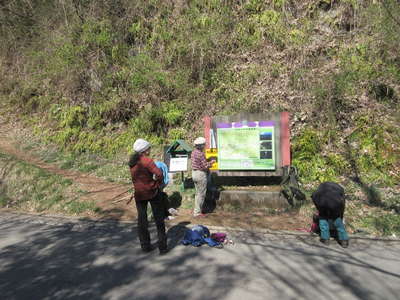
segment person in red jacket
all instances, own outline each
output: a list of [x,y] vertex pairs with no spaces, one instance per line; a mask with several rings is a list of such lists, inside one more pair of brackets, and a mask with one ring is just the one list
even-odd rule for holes
[[160,186],[163,182],[163,176],[162,172],[155,164],[153,160],[149,157],[151,148],[150,143],[143,139],[139,139],[134,142],[133,148],[135,152],[130,158],[129,163],[130,171],[134,188],[134,195],[138,216],[138,231],[141,247],[144,252],[149,252],[154,249],[151,244],[150,235],[148,229],[148,222],[147,211],[148,203],[150,203],[158,232],[158,245],[160,254],[164,254],[168,252],[167,245],[167,240],[164,219],[164,207],[160,191]]

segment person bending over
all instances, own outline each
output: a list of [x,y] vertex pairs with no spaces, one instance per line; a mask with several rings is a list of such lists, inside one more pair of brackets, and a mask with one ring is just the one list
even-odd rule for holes
[[345,207],[345,198],[344,189],[339,184],[332,182],[325,182],[320,184],[316,191],[312,195],[311,197],[319,213],[319,225],[321,242],[328,245],[330,237],[330,223],[336,229],[338,241],[342,247],[347,248],[349,244],[349,238],[343,223],[343,219]]

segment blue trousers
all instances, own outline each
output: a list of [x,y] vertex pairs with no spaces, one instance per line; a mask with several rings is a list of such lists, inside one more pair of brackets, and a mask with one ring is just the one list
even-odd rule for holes
[[330,239],[330,228],[329,223],[333,221],[333,225],[337,232],[339,241],[340,240],[348,240],[349,238],[341,218],[338,218],[334,220],[323,219],[319,219],[320,234],[321,238],[326,240]]

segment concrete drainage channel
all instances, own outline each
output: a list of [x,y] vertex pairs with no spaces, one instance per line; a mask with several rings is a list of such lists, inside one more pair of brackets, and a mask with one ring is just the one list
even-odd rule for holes
[[280,208],[285,208],[289,207],[289,204],[285,197],[278,191],[262,191],[240,190],[225,190],[220,192],[220,196],[218,201],[219,205],[232,205],[236,207],[257,207]]

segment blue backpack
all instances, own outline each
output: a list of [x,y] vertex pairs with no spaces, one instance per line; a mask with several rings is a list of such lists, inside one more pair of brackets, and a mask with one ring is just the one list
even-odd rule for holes
[[202,225],[196,225],[191,229],[187,229],[187,230],[181,243],[184,245],[191,245],[197,247],[198,247],[204,244],[208,244],[211,247],[218,247],[223,246],[222,244],[214,240],[210,237],[210,232],[207,227],[206,227]]

